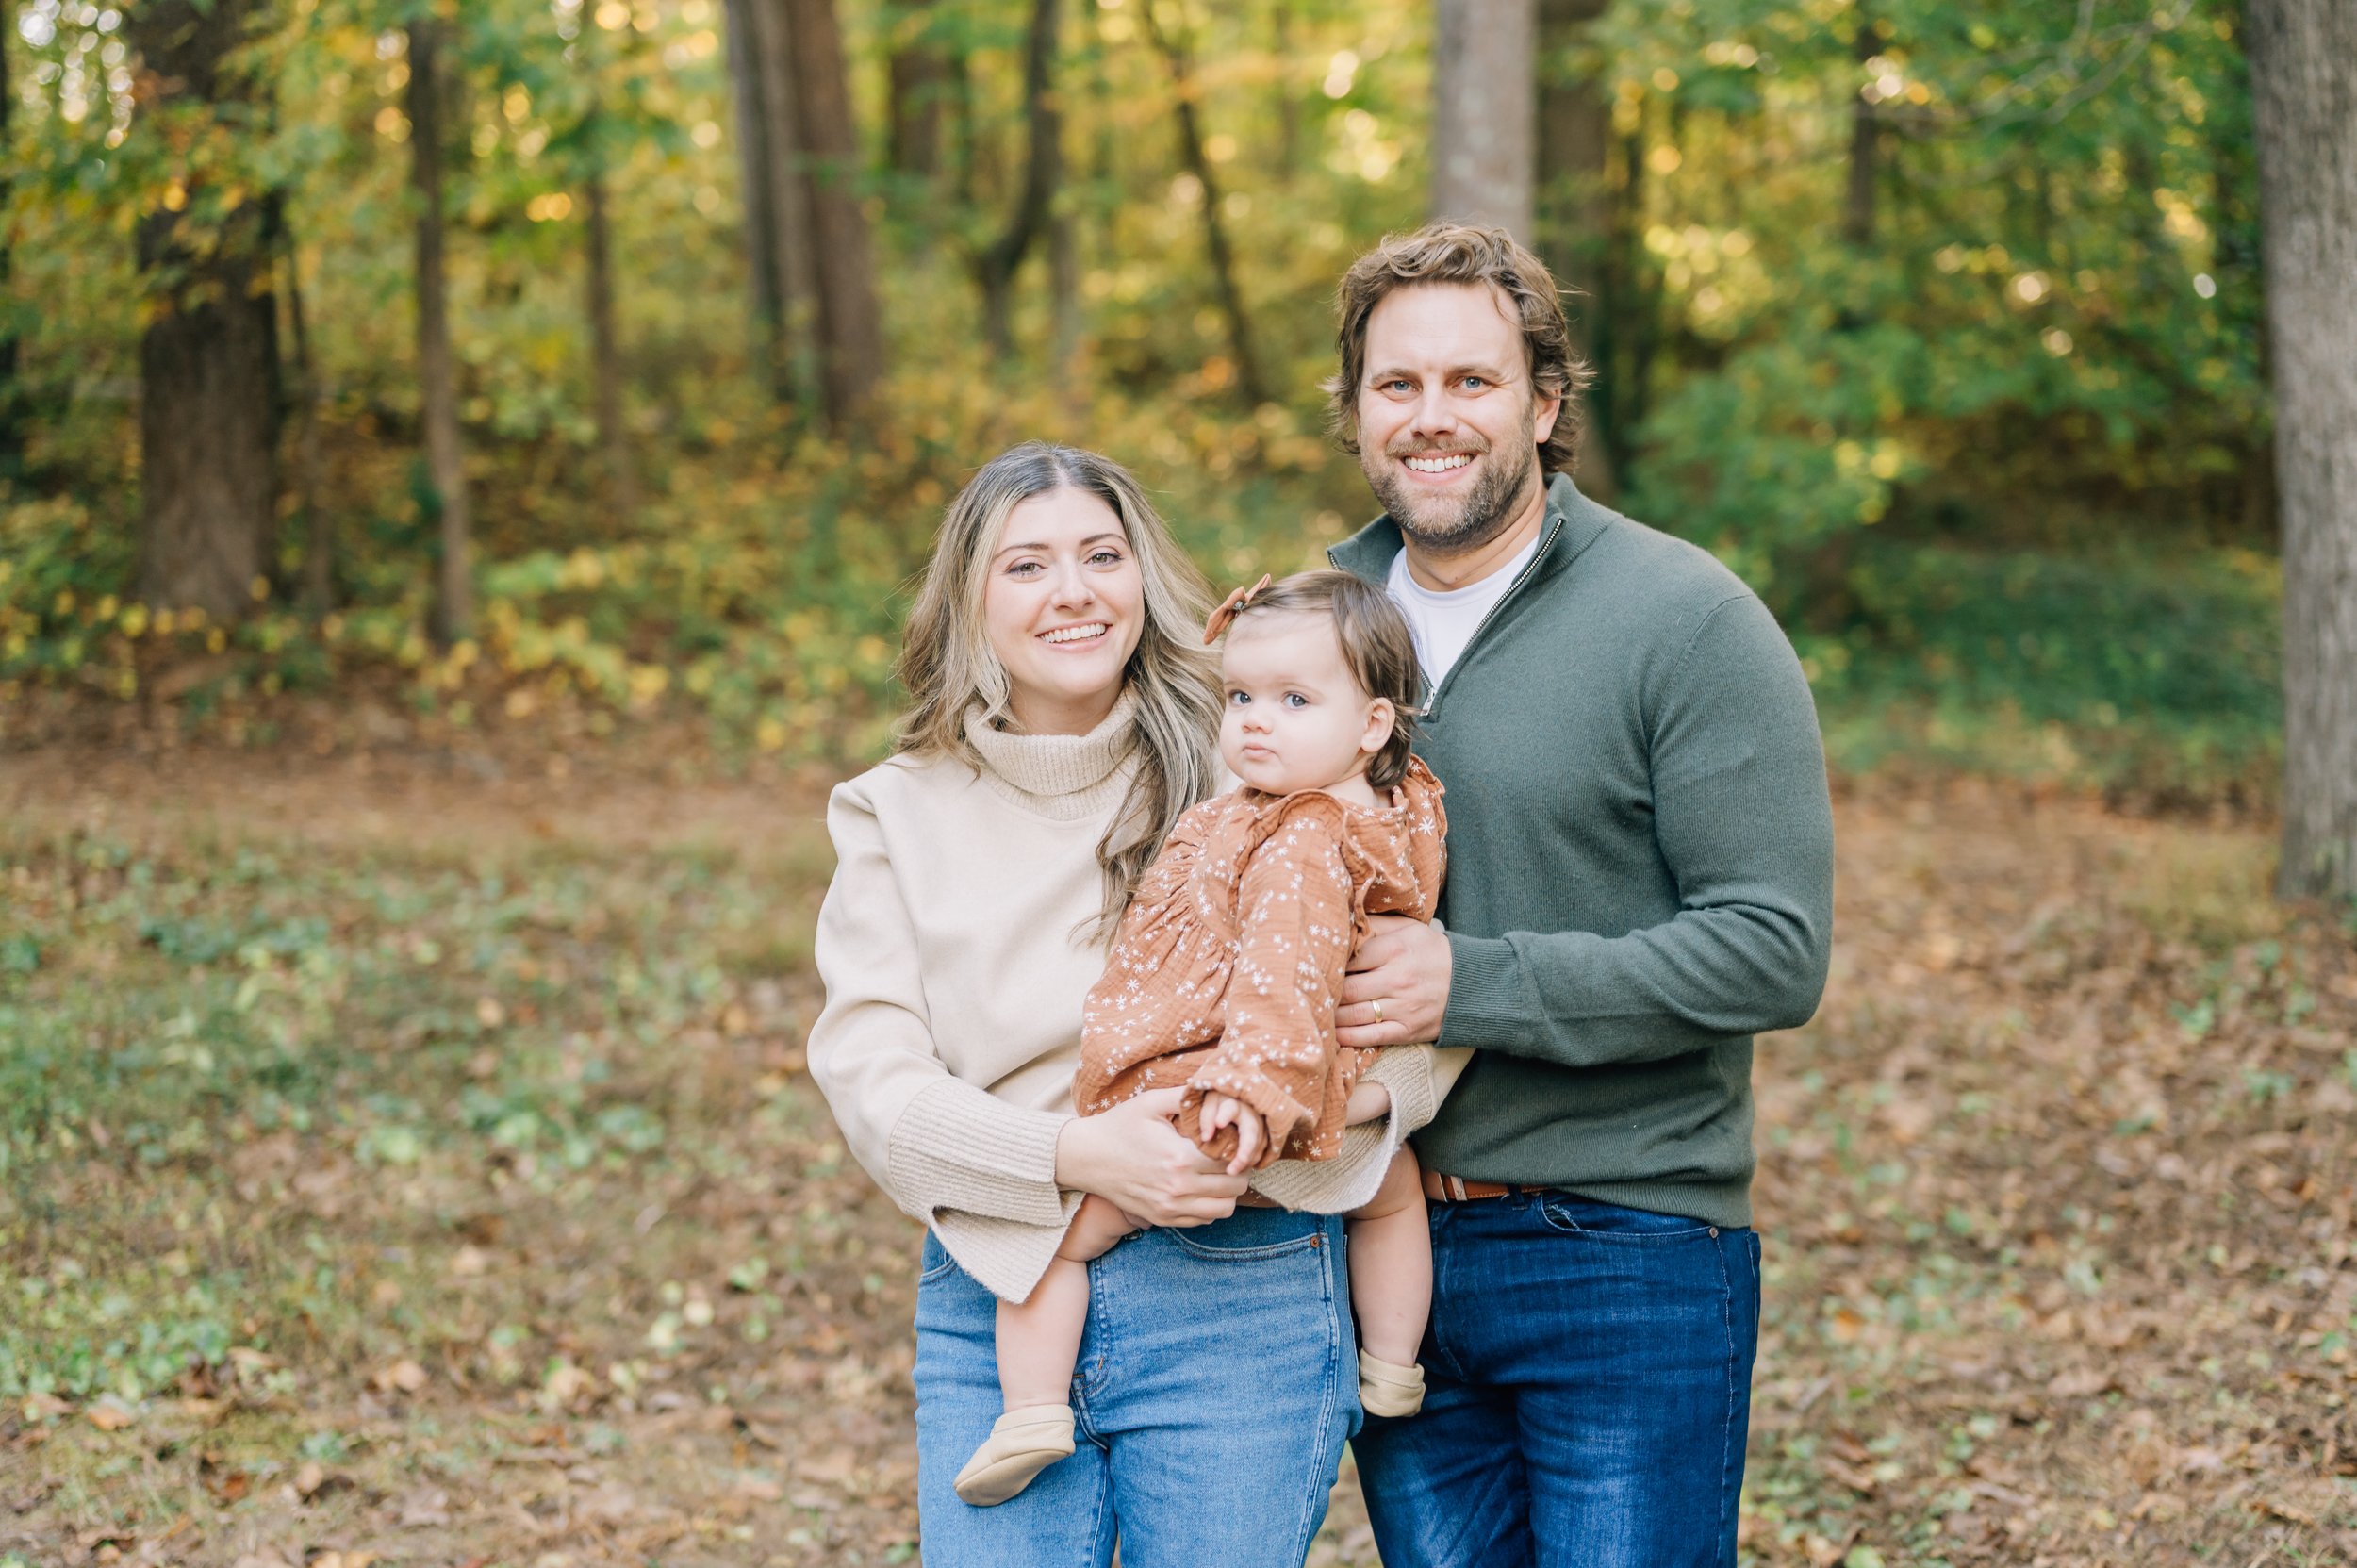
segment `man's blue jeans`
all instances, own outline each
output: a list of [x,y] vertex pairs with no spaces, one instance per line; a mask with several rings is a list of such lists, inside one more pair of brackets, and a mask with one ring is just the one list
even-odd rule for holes
[[992,1296],[927,1235],[915,1312],[919,1541],[925,1568],[1106,1568],[1118,1538],[1122,1568],[1299,1568],[1325,1514],[1344,1443],[1360,1420],[1339,1218],[1244,1207],[1229,1218],[1201,1228],[1150,1230],[1125,1240],[1090,1264],[1091,1308],[1074,1382],[1077,1453],[1048,1467],[1018,1496],[995,1508],[972,1508],[955,1497],[950,1481],[999,1413]]
[[1759,1244],[1755,1233],[1551,1193],[1432,1204],[1436,1279],[1432,1322],[1422,1350],[1428,1390],[1422,1414],[1406,1420],[1369,1419],[1354,1448],[1385,1568],[1732,1568],[1759,1312]]

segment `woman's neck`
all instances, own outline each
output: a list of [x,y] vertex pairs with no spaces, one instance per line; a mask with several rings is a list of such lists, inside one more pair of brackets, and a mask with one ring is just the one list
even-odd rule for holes
[[1072,697],[1017,690],[1010,694],[1009,706],[1017,733],[1034,735],[1085,736],[1095,731],[1113,710],[1124,687],[1117,685],[1102,692]]

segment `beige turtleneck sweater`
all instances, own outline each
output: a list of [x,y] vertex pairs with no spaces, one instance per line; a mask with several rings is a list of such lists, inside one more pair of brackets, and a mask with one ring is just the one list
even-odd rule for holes
[[[857,1160],[905,1212],[926,1223],[968,1273],[1003,1299],[1024,1300],[1046,1269],[1082,1195],[1056,1185],[1055,1143],[1071,1109],[1083,998],[1103,968],[1106,949],[1087,934],[1101,909],[1102,883],[1095,850],[1126,798],[1131,776],[1132,705],[1129,696],[1087,736],[1015,735],[975,721],[967,734],[985,765],[979,773],[956,758],[895,758],[835,788],[827,814],[839,862],[819,916],[815,951],[827,999],[809,1039],[808,1065]],[[1392,1114],[1347,1131],[1341,1155],[1327,1163],[1284,1162],[1254,1175],[1255,1189],[1290,1208],[1339,1213],[1367,1201],[1405,1135],[1431,1119],[1439,1094],[1432,1048],[1387,1049],[1365,1076],[1389,1090]]]

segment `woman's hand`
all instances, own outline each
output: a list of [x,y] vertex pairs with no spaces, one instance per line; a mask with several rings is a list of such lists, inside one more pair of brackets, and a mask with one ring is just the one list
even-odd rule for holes
[[1389,1114],[1392,1102],[1389,1089],[1382,1083],[1362,1079],[1354,1084],[1346,1100],[1344,1125],[1357,1125],[1381,1119]]
[[1229,1175],[1174,1127],[1185,1091],[1175,1087],[1137,1096],[1099,1114],[1067,1120],[1056,1143],[1056,1176],[1058,1185],[1097,1195],[1130,1214],[1158,1227],[1187,1228],[1228,1217],[1248,1184],[1243,1177]]

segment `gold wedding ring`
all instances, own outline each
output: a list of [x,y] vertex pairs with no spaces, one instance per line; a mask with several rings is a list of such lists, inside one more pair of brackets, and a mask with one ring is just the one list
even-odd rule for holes
[[1371,1004],[1374,1016],[1374,1022],[1378,1025],[1384,1022],[1384,1015],[1383,1004],[1381,999],[1376,999]]

